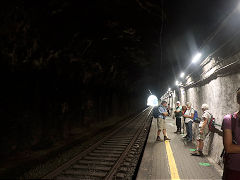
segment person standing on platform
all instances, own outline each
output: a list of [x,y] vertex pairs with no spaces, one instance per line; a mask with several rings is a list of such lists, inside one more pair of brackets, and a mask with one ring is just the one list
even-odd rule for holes
[[209,106],[206,104],[202,104],[202,110],[203,112],[202,119],[199,125],[199,135],[197,137],[197,142],[198,140],[196,151],[192,153],[190,153],[194,156],[203,156],[202,149],[203,151],[204,141],[209,132],[209,128],[208,125],[212,117],[212,115],[209,111]]
[[157,119],[158,132],[157,133],[157,141],[162,141],[160,137],[160,133],[162,130],[164,137],[164,141],[167,140],[171,140],[167,137],[166,133],[166,129],[165,120],[167,115],[168,117],[168,113],[166,107],[167,107],[167,103],[166,101],[162,101],[161,105],[159,106],[159,110],[160,114],[158,118]]
[[[239,111],[225,116],[222,124],[223,134],[223,143],[225,152],[226,152],[224,156],[225,158],[224,163],[223,180],[236,180],[240,178],[240,163],[239,165],[240,159],[240,109],[239,107]],[[237,102],[240,106],[240,87],[237,91]]]
[[171,116],[170,112],[171,108],[169,103],[167,107],[168,116]]
[[176,103],[176,110],[174,112],[176,120],[177,131],[174,133],[181,133],[181,123],[182,109],[180,105],[180,103],[178,100]]
[[[182,115],[184,115],[187,109],[186,105],[182,105]],[[183,131],[183,135],[185,131],[185,117],[183,117],[183,129],[182,127]]]
[[187,134],[184,138],[188,139],[187,140],[187,142],[191,142],[192,140],[192,126],[194,114],[194,110],[191,106],[191,103],[189,102],[187,102],[187,109],[184,115],[182,116],[185,117],[185,122],[187,133]]

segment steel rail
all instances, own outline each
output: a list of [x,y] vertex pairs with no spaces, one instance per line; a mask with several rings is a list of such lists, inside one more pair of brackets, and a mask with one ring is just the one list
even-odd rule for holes
[[120,166],[127,154],[133,145],[140,134],[145,128],[145,123],[146,125],[147,119],[148,119],[151,112],[152,111],[150,111],[147,116],[145,121],[144,124],[143,128],[138,129],[137,133],[135,133],[135,135],[132,139],[130,143],[129,143],[127,147],[121,155],[118,160],[111,169],[108,173],[104,179],[107,180],[112,179],[117,170]]
[[[75,156],[70,160],[64,163],[54,170],[41,178],[42,179],[52,179],[58,175],[66,169],[68,168],[73,164],[84,157],[89,153],[95,149],[99,146],[105,141],[118,132],[124,127],[125,127],[131,123],[132,121],[136,119],[146,111],[150,108],[147,108],[145,109],[134,117],[133,118],[129,118],[131,119],[125,123],[118,128],[107,135],[99,141],[96,143],[92,145],[82,152]],[[148,115],[149,116],[150,112]]]

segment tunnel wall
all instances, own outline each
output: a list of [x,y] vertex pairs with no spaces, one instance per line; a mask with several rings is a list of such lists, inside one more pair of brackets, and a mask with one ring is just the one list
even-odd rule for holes
[[[233,56],[223,59],[208,57],[201,63],[199,72],[187,76],[186,81],[186,85],[179,88],[179,99],[182,104],[184,104],[187,102],[191,102],[194,109],[198,111],[199,116],[202,116],[201,105],[204,103],[208,104],[211,112],[215,118],[217,124],[221,125],[224,115],[235,112],[239,109],[236,99],[236,91],[239,86],[240,88],[240,53],[238,53]],[[222,137],[221,133],[219,130],[218,133],[210,133],[205,141],[205,145],[203,150],[205,154],[208,154],[210,158],[214,160],[217,164],[223,165],[222,160],[220,157],[223,148]],[[198,131],[198,124],[194,122],[193,129],[193,138],[195,142]],[[215,126],[220,130],[221,130],[221,126]]]

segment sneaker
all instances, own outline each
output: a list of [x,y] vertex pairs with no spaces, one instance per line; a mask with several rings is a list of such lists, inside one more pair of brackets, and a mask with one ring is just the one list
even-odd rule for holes
[[187,139],[187,142],[192,142],[192,140],[191,139]]
[[164,137],[164,141],[168,140],[172,140],[171,139],[165,136]]
[[201,156],[202,158],[203,154],[202,151],[196,151],[190,154],[193,156]]
[[186,139],[188,136],[187,135],[182,138]]
[[161,141],[163,140],[159,137],[161,136],[157,136],[156,142],[157,141]]
[[179,132],[177,131],[173,132],[176,134]]

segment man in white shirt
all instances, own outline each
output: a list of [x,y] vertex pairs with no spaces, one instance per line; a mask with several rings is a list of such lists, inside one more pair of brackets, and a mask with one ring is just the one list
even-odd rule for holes
[[187,134],[184,138],[188,139],[187,140],[187,142],[191,142],[192,140],[192,126],[194,114],[194,110],[191,106],[191,103],[189,102],[186,103],[187,109],[185,113],[184,113],[183,117],[185,117],[185,122]]
[[203,151],[204,141],[209,132],[209,129],[208,124],[211,118],[212,118],[212,114],[208,111],[209,107],[207,104],[202,104],[202,109],[203,113],[201,121],[199,125],[199,134],[197,138],[198,144],[195,152],[191,153],[192,155],[197,156],[203,156],[202,149]]

